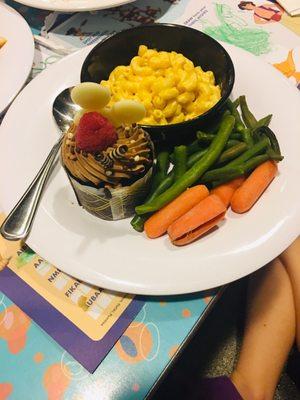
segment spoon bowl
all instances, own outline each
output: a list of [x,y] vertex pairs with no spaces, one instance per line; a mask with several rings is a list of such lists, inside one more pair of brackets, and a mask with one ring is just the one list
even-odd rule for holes
[[61,146],[64,135],[64,133],[68,130],[79,107],[73,103],[70,94],[72,87],[64,90],[54,99],[52,110],[53,116],[61,132],[61,135],[50,151],[44,163],[31,183],[16,205],[9,214],[3,223],[0,229],[0,233],[5,239],[14,241],[23,239],[27,237],[30,231],[44,188],[48,180],[58,153]]
[[72,101],[71,97],[71,93],[73,86],[62,91],[55,99],[53,103],[53,108],[52,110],[53,116],[61,132],[66,132],[70,127],[74,119],[75,114],[79,111],[80,107]]

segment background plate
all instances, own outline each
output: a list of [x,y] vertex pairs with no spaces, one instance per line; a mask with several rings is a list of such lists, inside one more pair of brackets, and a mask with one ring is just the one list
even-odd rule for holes
[[136,0],[16,0],[17,2],[31,7],[48,10],[66,12],[77,12],[98,10],[116,7],[135,1]]
[[[172,246],[166,237],[154,240],[146,239],[144,235],[135,232],[127,220],[112,222],[102,221],[90,215],[79,207],[63,169],[57,165],[39,208],[32,232],[27,241],[28,245],[43,257],[70,275],[98,286],[124,292],[147,294],[177,294],[198,291],[221,285],[242,277],[260,268],[284,250],[299,235],[300,217],[300,190],[299,185],[300,127],[299,120],[300,96],[296,89],[272,67],[242,50],[224,45],[231,56],[236,69],[236,81],[233,93],[234,98],[241,94],[245,94],[254,113],[259,118],[270,113],[274,115],[271,126],[277,134],[285,159],[280,165],[280,174],[251,211],[243,216],[228,212],[227,217],[221,228],[192,244],[183,248]],[[52,101],[61,90],[78,82],[82,62],[91,48],[86,48],[60,61],[43,72],[26,87],[11,106],[0,128],[0,203],[6,213],[13,207],[39,168],[57,137],[58,131],[52,116]]]
[[0,81],[0,116],[22,88],[26,81],[30,73],[34,57],[34,40],[30,29],[24,18],[12,8],[3,3],[0,2],[0,36],[7,38],[7,43],[0,50],[0,70],[1,74]]

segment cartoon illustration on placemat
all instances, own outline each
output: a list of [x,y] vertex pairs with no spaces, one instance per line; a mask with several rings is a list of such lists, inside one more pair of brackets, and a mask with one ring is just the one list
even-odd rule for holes
[[32,79],[38,74],[44,70],[49,66],[52,64],[53,64],[62,58],[62,56],[57,54],[52,54],[48,56],[43,60],[38,60],[38,62],[35,61],[32,69],[30,78]]
[[288,52],[287,58],[283,61],[278,63],[273,63],[273,66],[288,78],[292,78],[292,80],[296,81],[297,88],[300,90],[300,70],[297,71],[294,59],[294,55],[293,54],[294,50],[293,49]]
[[153,7],[148,5],[143,8],[138,7],[134,6],[126,7],[121,7],[117,9],[111,9],[104,12],[103,16],[110,16],[114,19],[121,22],[127,22],[128,26],[133,27],[138,24],[154,23],[158,16],[160,16],[161,12],[162,11],[160,7]]
[[19,353],[25,346],[27,337],[27,332],[30,326],[31,322],[30,318],[22,311],[16,305],[12,305],[4,309],[0,314],[0,339],[4,339],[6,341],[8,349],[10,353],[15,354]]
[[96,33],[94,32],[88,32],[83,29],[82,28],[86,25],[87,21],[87,19],[86,19],[82,21],[78,27],[74,26],[73,26],[66,31],[66,35],[75,36],[79,38],[82,42],[87,36],[95,36]]
[[25,244],[24,244],[22,248],[19,251],[18,249],[16,260],[15,259],[16,266],[18,269],[21,268],[27,264],[31,261],[36,257],[36,253],[30,248]]
[[13,386],[12,384],[8,382],[3,382],[5,383],[0,383],[0,398],[1,400],[5,400],[8,399],[11,394],[13,390]]
[[218,40],[224,41],[246,50],[256,55],[268,54],[271,50],[270,37],[270,33],[260,28],[253,27],[249,27],[247,22],[239,16],[226,4],[215,3],[215,12],[220,24],[218,25],[213,24],[206,20],[201,20],[202,30],[207,34]]
[[[48,400],[55,400],[62,399],[65,392],[69,385],[71,381],[70,377],[66,374],[64,372],[60,363],[58,363],[49,366],[44,373],[43,382],[45,388],[48,396]],[[66,366],[63,367],[66,368]]]
[[270,1],[261,3],[257,3],[250,1],[241,1],[237,6],[242,10],[249,11],[253,13],[253,19],[255,23],[261,25],[261,24],[278,23],[278,22],[285,26],[288,29],[300,36],[300,17],[296,16],[292,17],[286,13],[280,5],[274,1]]

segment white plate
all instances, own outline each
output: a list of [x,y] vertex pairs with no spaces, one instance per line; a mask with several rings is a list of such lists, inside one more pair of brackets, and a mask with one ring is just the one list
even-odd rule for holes
[[75,12],[92,11],[99,10],[116,7],[135,1],[136,0],[16,0],[17,2],[28,6],[33,7],[40,9],[56,11],[65,12]]
[[[300,141],[299,120],[300,94],[274,69],[260,60],[239,49],[226,46],[232,58],[236,69],[236,82],[233,95],[246,94],[251,107],[259,118],[273,112],[272,127],[278,136],[285,159],[280,165],[280,174],[251,211],[243,216],[229,212],[221,228],[189,246],[179,248],[171,245],[167,237],[151,240],[133,230],[128,221],[107,222],[93,217],[79,207],[63,169],[58,165],[45,193],[30,236],[27,242],[36,252],[67,273],[98,286],[124,292],[147,294],[176,294],[204,290],[238,279],[260,268],[284,250],[299,234],[300,218],[300,198],[299,179]],[[64,59],[43,72],[28,85],[13,103],[2,124],[0,134],[0,202],[6,213],[12,208],[37,171],[58,134],[51,112],[53,100],[61,90],[78,82],[81,63],[91,48],[87,48]]]
[[0,36],[7,38],[7,42],[0,50],[0,116],[22,88],[26,81],[31,70],[34,56],[34,40],[30,29],[23,17],[12,8],[0,2]]

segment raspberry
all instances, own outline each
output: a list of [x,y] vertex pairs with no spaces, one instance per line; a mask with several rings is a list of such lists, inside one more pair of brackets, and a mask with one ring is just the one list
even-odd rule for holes
[[104,117],[100,113],[96,112],[88,112],[83,115],[80,120],[75,135],[76,146],[83,151],[92,153],[96,153],[105,150],[116,142],[117,138],[117,134],[115,129],[111,123]]

